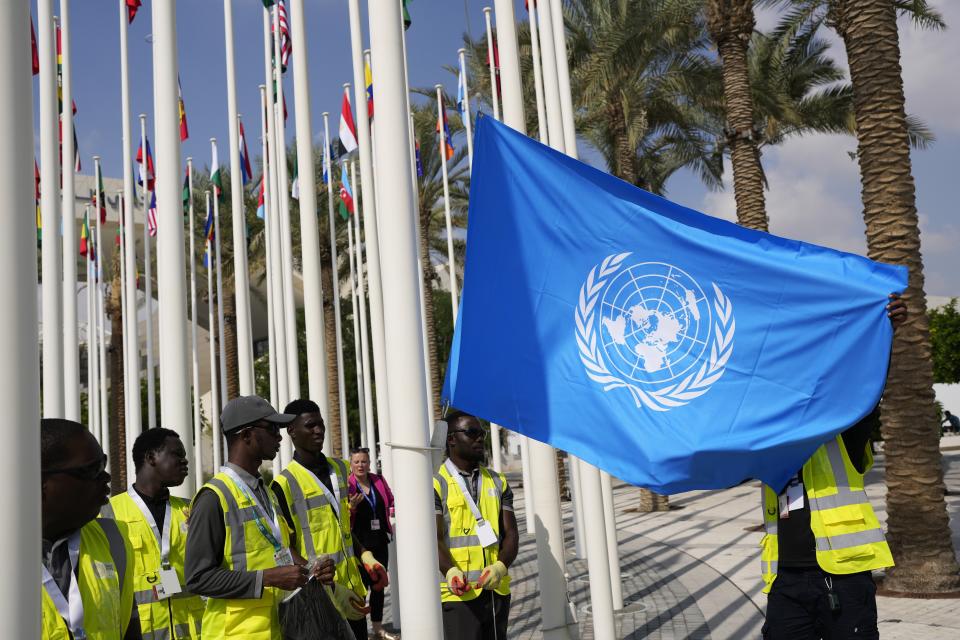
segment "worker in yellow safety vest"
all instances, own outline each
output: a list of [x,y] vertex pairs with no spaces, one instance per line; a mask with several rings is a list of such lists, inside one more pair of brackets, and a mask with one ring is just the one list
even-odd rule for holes
[[517,556],[519,536],[513,508],[513,495],[504,475],[479,465],[485,456],[485,431],[477,418],[461,411],[452,411],[445,419],[448,428],[446,444],[448,458],[434,476],[436,523],[440,572],[444,577],[440,584],[444,637],[448,640],[493,640],[506,638],[510,603],[510,580],[508,569]]
[[[185,582],[189,591],[208,598],[202,624],[204,638],[236,638],[244,640],[282,640],[278,606],[288,592],[303,586],[309,577],[306,562],[289,548],[289,531],[277,513],[276,505],[259,472],[260,464],[277,456],[281,443],[280,426],[290,422],[294,416],[278,414],[268,402],[256,396],[242,396],[228,402],[221,415],[222,431],[227,440],[228,461],[198,493],[192,504],[186,549]],[[329,583],[333,576],[333,563],[320,563],[315,567],[314,576]]]
[[109,519],[97,519],[98,511],[108,500],[110,475],[106,471],[107,458],[93,435],[80,423],[62,419],[44,419],[40,426],[42,495],[42,577],[41,606],[42,616],[41,639],[49,640],[139,640],[141,636],[133,594],[134,560],[125,525]]
[[[864,475],[873,462],[870,438],[879,425],[879,408],[819,448],[787,484],[779,491],[766,485],[761,486],[765,532],[761,544],[761,561],[764,589],[768,596],[766,620],[762,632],[765,640],[787,640],[825,637],[838,640],[849,638],[878,638],[876,599],[872,571],[893,566],[894,562],[882,529],[864,490]],[[905,320],[908,310],[898,294],[891,294],[885,310],[895,330]]]
[[170,488],[180,486],[188,475],[186,450],[178,434],[170,429],[154,428],[143,432],[134,442],[131,452],[137,478],[128,491],[112,497],[101,513],[126,524],[135,555],[134,596],[138,609],[143,640],[199,640],[202,618],[205,604],[201,598],[186,591],[184,587],[184,562],[189,512],[189,501],[170,495]]
[[367,640],[366,615],[370,610],[365,601],[366,589],[361,578],[357,554],[370,576],[373,590],[381,590],[387,586],[388,578],[385,567],[352,538],[348,487],[349,465],[347,461],[325,456],[323,452],[325,425],[318,405],[309,399],[297,399],[288,404],[283,412],[296,417],[286,426],[294,446],[294,459],[274,480],[273,488],[285,519],[293,532],[291,545],[305,558],[331,558],[336,567],[330,598],[350,626],[357,640]]

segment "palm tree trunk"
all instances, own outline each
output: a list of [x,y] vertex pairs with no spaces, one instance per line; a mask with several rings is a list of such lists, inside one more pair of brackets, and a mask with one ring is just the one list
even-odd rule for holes
[[734,187],[738,222],[743,226],[766,231],[768,227],[764,198],[764,182],[757,141],[754,134],[753,105],[747,65],[747,49],[754,27],[753,0],[711,0],[708,7],[708,17],[709,29],[718,49],[722,62],[723,87],[727,119],[726,138],[731,150],[731,158],[734,176]]
[[333,295],[333,276],[329,253],[321,256],[321,277],[323,290],[324,338],[326,348],[327,364],[326,369],[328,388],[329,416],[324,416],[326,428],[330,434],[332,450],[336,456],[342,451],[342,443],[340,427],[341,423],[337,353],[335,309]]
[[435,323],[432,263],[430,259],[429,228],[430,210],[421,211],[419,225],[421,261],[423,272],[423,284],[424,306],[428,360],[430,368],[429,374],[430,386],[429,392],[435,415],[439,418],[441,414],[440,393],[441,389],[440,370],[436,340],[436,330]]
[[106,311],[111,320],[111,337],[108,349],[110,366],[110,430],[110,447],[111,491],[114,495],[123,492],[127,486],[126,453],[125,405],[123,347],[123,323],[121,290],[122,284],[120,266],[120,251],[114,252],[113,273]]
[[227,391],[228,396],[225,401],[239,396],[239,372],[236,321],[237,323],[235,296],[232,285],[229,290],[224,291],[223,309],[224,315],[224,333],[226,361]]
[[555,452],[555,464],[558,483],[558,492],[561,500],[570,500],[571,496],[566,467],[566,453],[558,449]]
[[887,538],[897,564],[886,572],[885,589],[912,594],[960,590],[960,574],[951,539],[939,445],[939,422],[934,402],[931,354],[918,221],[907,131],[895,6],[888,0],[834,0],[830,15],[846,46],[853,89],[864,212],[869,258],[909,267],[909,283],[903,297],[911,311],[907,322],[897,330],[883,401],[882,430],[885,442],[888,526]]

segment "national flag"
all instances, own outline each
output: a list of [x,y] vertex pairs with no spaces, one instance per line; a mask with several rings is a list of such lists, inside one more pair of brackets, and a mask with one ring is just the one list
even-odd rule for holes
[[402,9],[404,25],[405,30],[409,29],[412,24],[412,20],[409,13],[407,5],[409,0],[402,0]]
[[88,259],[93,260],[92,247],[89,225],[89,216],[87,213],[84,217],[81,229],[79,244],[79,254],[88,257]]
[[32,75],[38,75],[40,70],[38,49],[36,35],[34,25],[31,14],[31,40],[32,62]]
[[300,196],[300,186],[298,172],[298,166],[299,165],[295,164],[293,177],[291,187],[291,198],[299,200]]
[[[493,36],[493,64],[497,90],[498,94],[502,96],[500,76],[499,54],[496,36]],[[487,67],[490,68],[490,54],[488,48],[487,59]]]
[[158,227],[157,212],[156,193],[152,191],[150,204],[148,209],[147,218],[148,232],[150,237],[154,237],[157,235]]
[[128,23],[132,23],[141,4],[141,0],[126,0],[126,2],[128,13]]
[[285,73],[292,51],[292,47],[289,28],[288,16],[284,0],[280,0],[276,5],[277,17],[277,23],[279,28],[280,46],[280,60],[282,69]]
[[346,163],[341,163],[341,180],[339,213],[344,220],[349,219],[349,215],[354,212],[354,203],[352,193],[347,174]]
[[179,113],[180,135],[181,142],[189,138],[189,134],[184,101],[182,95],[182,90],[179,75],[178,76],[178,105]]
[[348,94],[344,90],[339,126],[339,136],[340,146],[342,150],[340,156],[351,153],[358,148],[356,132],[351,105]]
[[274,0],[262,0],[263,5],[265,9],[268,9],[273,6],[274,2]]
[[[750,229],[674,204],[555,151],[486,116],[478,122],[468,223],[465,280],[443,396],[452,406],[566,451],[629,483],[667,494],[732,486],[753,478],[780,489],[819,446],[872,412],[884,390],[893,330],[885,309],[889,293],[905,289],[908,269]],[[586,202],[594,215],[583,215]]]
[[258,218],[265,219],[265,193],[264,176],[261,176],[257,206],[256,214]]
[[76,125],[73,129],[74,155],[74,169],[75,173],[79,173],[82,169],[81,160],[81,156],[79,150],[78,141],[76,131]]
[[190,169],[189,164],[185,170],[185,176],[182,189],[182,198],[183,206],[185,210],[188,208],[190,200],[191,195],[190,190]]
[[239,123],[239,140],[240,160],[242,176],[242,184],[245,185],[252,180],[252,170],[247,147],[244,128],[241,120]]
[[35,200],[39,203],[40,195],[40,174],[38,164],[35,157]]
[[421,157],[420,144],[418,138],[415,141],[415,149],[416,169],[418,178],[423,177],[423,170]]
[[450,160],[454,155],[454,148],[452,142],[446,110],[444,106],[442,96],[439,103],[441,115],[438,119],[436,127],[436,133],[441,134],[441,140],[440,144],[441,152],[445,153],[446,160]]
[[458,76],[457,103],[457,109],[461,116],[461,118],[465,118],[465,104],[466,84],[466,80],[464,76],[463,69],[460,69]]
[[106,223],[107,215],[106,205],[103,182],[102,172],[98,174],[98,181],[94,195],[92,199],[94,207],[99,210],[100,219],[101,223]]
[[223,201],[222,177],[218,157],[218,152],[216,144],[214,142],[212,145],[211,182],[214,186],[214,195],[219,201]]
[[372,72],[369,63],[365,59],[364,63],[365,67],[364,74],[365,72],[365,85],[367,105],[368,117],[371,121],[374,116],[374,104],[373,89]]
[[324,184],[329,184],[329,175],[327,167],[330,155],[332,155],[330,145],[325,137],[324,143],[322,168],[322,179]]
[[[137,184],[144,186],[147,191],[154,191],[155,185],[155,167],[148,138],[141,140],[136,156],[136,163],[139,165],[138,172]],[[146,150],[144,159],[144,146]]]
[[209,269],[213,263],[214,253],[215,249],[213,245],[215,238],[214,211],[212,203],[208,203],[207,208],[207,215],[204,234],[205,238],[205,250],[203,260],[203,266]]

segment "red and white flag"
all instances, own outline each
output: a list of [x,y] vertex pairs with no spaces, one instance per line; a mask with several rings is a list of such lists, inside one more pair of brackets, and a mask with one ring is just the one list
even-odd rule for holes
[[156,194],[154,191],[151,195],[151,200],[147,216],[148,233],[150,237],[156,237],[158,229],[157,214]]
[[276,7],[280,41],[280,61],[283,68],[287,67],[292,50],[292,47],[289,28],[289,21],[287,12],[284,1],[280,0]]
[[358,148],[356,132],[350,101],[346,91],[345,90],[343,97],[339,126],[339,138],[342,151],[341,155],[351,153]]

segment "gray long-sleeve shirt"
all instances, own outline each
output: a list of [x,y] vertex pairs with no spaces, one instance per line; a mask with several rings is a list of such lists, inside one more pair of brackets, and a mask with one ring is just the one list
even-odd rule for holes
[[[222,509],[217,495],[209,489],[202,489],[195,498],[190,514],[184,571],[187,590],[201,596],[224,599],[259,599],[263,592],[263,571],[239,571],[229,570],[224,567],[224,560],[226,533]],[[270,505],[270,499],[261,477],[252,475],[240,467],[228,462],[224,465],[233,470],[255,494],[262,504]]]

